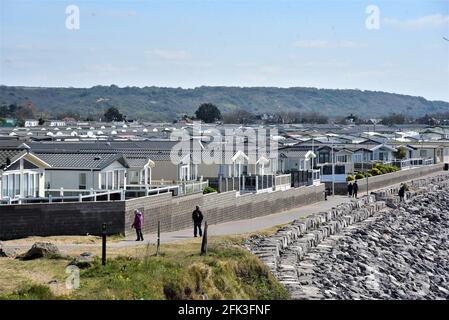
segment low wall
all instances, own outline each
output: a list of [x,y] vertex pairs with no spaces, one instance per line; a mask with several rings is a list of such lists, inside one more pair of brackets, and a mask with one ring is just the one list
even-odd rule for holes
[[157,222],[161,221],[162,232],[174,231],[192,227],[191,214],[196,205],[200,206],[205,218],[210,225],[230,221],[252,218],[279,212],[323,200],[324,185],[320,185],[267,193],[251,194],[240,196],[234,191],[222,193],[202,194],[196,194],[180,197],[173,197],[171,193],[166,193],[123,201],[105,202],[42,203],[38,204],[8,205],[0,205],[0,240],[4,240],[34,236],[75,235],[84,235],[88,233],[94,235],[100,235],[102,224],[107,222],[107,234],[131,234],[135,232],[131,227],[134,217],[134,209],[141,209],[144,213],[144,233],[157,232]]
[[[294,188],[288,190],[238,196],[235,191],[203,195],[197,194],[181,197],[173,197],[171,193],[166,193],[124,201],[104,202],[84,202],[40,204],[8,205],[0,205],[0,240],[19,238],[30,236],[71,235],[101,234],[101,224],[106,221],[108,234],[121,233],[128,235],[134,232],[131,228],[134,215],[134,209],[142,209],[145,217],[144,233],[155,232],[157,228],[157,222],[160,221],[162,233],[192,227],[191,214],[197,204],[200,208],[209,224],[214,224],[257,217],[291,209],[323,200],[324,184],[319,186],[313,186]],[[378,189],[405,181],[415,179],[443,169],[443,165],[436,165],[427,167],[412,169],[369,178],[369,186],[370,190]],[[366,180],[362,178],[359,182],[359,194],[363,194],[366,190]]]
[[[383,188],[393,184],[397,184],[422,177],[429,174],[437,172],[443,170],[444,164],[436,164],[438,165],[433,165],[394,172],[377,176],[369,177],[368,180],[368,186],[370,191]],[[340,195],[347,195],[347,183],[335,183],[335,194]],[[359,194],[366,194],[366,190],[367,178],[357,180],[359,187]],[[332,183],[325,182],[326,188],[332,189]]]
[[75,235],[86,235],[87,233],[95,235],[101,234],[103,222],[107,222],[107,230],[109,234],[123,233],[124,217],[124,211],[125,205],[124,201],[118,201],[116,202],[93,202],[51,203],[12,205],[4,205],[0,206],[0,240],[4,240],[34,236]]
[[214,224],[237,220],[248,219],[266,215],[291,209],[320,201],[324,199],[324,185],[290,189],[285,191],[278,191],[266,193],[250,194],[239,196],[234,191],[221,193],[215,193],[204,195],[193,195],[182,197],[173,197],[169,194],[163,194],[134,199],[126,201],[126,223],[125,234],[131,234],[135,231],[130,227],[134,218],[134,209],[144,210],[144,232],[149,233],[154,233],[157,229],[157,222],[161,221],[161,232],[169,232],[192,227],[192,220],[191,215],[196,205],[200,206],[201,211],[203,212],[204,218],[210,224]]

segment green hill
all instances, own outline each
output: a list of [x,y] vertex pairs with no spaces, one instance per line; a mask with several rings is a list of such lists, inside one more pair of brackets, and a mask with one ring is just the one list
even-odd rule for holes
[[0,105],[16,104],[21,105],[30,102],[35,105],[38,111],[46,111],[53,115],[69,111],[76,112],[83,116],[103,114],[103,110],[111,106],[117,107],[130,118],[157,121],[170,121],[184,114],[192,114],[201,103],[210,102],[215,104],[224,112],[238,108],[242,108],[255,113],[272,113],[279,111],[319,112],[328,116],[345,116],[351,113],[365,118],[370,117],[380,117],[393,113],[406,114],[413,117],[420,116],[430,113],[445,112],[449,111],[449,103],[441,101],[430,101],[420,97],[372,91],[323,89],[296,87],[290,88],[260,87],[208,87],[204,86],[191,89],[155,87],[123,87],[112,86],[97,86],[90,88],[57,88],[0,86]]

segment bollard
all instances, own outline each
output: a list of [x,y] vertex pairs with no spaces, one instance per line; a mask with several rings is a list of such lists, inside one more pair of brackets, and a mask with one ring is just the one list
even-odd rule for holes
[[106,264],[106,223],[103,223],[102,228],[102,265],[105,266]]
[[159,256],[160,252],[160,221],[158,221],[157,237],[157,247],[156,256]]
[[208,226],[207,221],[205,221],[204,228],[203,236],[202,238],[201,251],[201,255],[207,255],[207,232]]

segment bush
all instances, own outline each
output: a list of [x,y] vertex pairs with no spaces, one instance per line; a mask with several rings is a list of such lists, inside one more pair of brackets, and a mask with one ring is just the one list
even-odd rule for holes
[[371,173],[367,172],[365,173],[365,177],[372,177],[373,175]]
[[382,173],[378,168],[374,168],[370,170],[370,173],[374,176],[381,175]]
[[6,297],[6,299],[17,300],[53,300],[57,299],[48,286],[37,284],[22,284],[15,292]]
[[215,188],[208,186],[203,190],[203,194],[214,193],[212,192],[217,192],[217,190]]
[[391,165],[389,165],[385,166],[385,167],[389,173],[395,172],[399,170],[399,168],[395,166]]
[[364,173],[360,172],[358,172],[355,177],[357,180],[360,179],[366,178],[365,177]]
[[355,176],[349,175],[348,175],[346,179],[347,182],[350,182],[355,180],[354,177]]

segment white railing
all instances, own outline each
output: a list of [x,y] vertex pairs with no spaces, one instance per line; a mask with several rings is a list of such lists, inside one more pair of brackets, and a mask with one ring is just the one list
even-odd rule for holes
[[290,188],[291,186],[291,174],[285,174],[281,175],[276,175],[275,178],[275,190],[285,190]]
[[207,180],[205,181],[201,181],[183,182],[181,181],[179,185],[180,189],[180,194],[184,195],[188,194],[204,192],[203,191],[208,185],[209,187],[209,181]]
[[111,201],[111,196],[117,194],[121,195],[120,196],[119,200],[125,200],[125,190],[109,190],[102,192],[97,192],[95,191],[91,194],[84,195],[80,193],[76,196],[66,196],[68,195],[58,196],[48,195],[48,197],[7,197],[0,200],[0,204],[18,204],[31,203],[42,202],[46,203],[61,202],[82,202],[86,199],[92,199],[89,201],[98,201],[98,198],[105,197],[105,201]]
[[320,169],[310,169],[309,172],[311,173],[312,179],[312,184],[315,185],[319,184],[321,179]]

